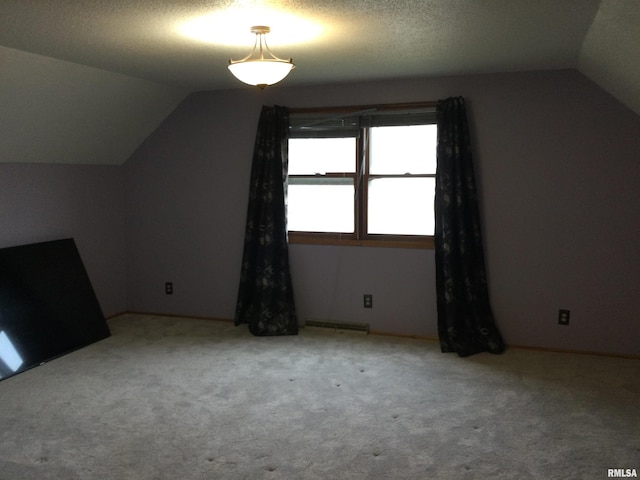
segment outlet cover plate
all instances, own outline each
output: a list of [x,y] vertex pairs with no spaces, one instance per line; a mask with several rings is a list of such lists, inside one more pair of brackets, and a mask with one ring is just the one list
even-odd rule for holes
[[570,323],[570,310],[564,309],[560,309],[558,315],[558,324],[561,325],[568,326]]
[[370,294],[364,294],[363,299],[363,304],[364,308],[372,308],[372,295]]

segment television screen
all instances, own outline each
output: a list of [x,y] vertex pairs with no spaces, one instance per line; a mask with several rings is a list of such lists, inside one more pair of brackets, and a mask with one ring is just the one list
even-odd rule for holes
[[110,336],[109,329],[73,238],[0,249],[0,380],[4,379],[52,359]]

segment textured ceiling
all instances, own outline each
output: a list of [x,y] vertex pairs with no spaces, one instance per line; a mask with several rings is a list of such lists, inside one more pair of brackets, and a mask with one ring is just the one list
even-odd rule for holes
[[0,162],[32,162],[122,164],[130,154],[178,103],[190,91],[244,88],[227,70],[228,58],[239,59],[249,53],[254,41],[250,26],[264,24],[273,27],[267,39],[276,56],[293,58],[297,67],[282,84],[296,85],[376,79],[576,68],[640,115],[640,0],[175,0],[0,0]]
[[[567,68],[577,68],[582,43],[598,11],[600,0],[328,0],[316,1],[292,0],[271,1],[173,0],[1,0],[0,5],[0,45],[194,90],[232,88],[237,85],[226,69],[228,59],[245,57],[254,41],[249,29],[252,24],[270,24],[274,32],[267,37],[272,49],[280,57],[293,57],[297,67],[287,82],[291,84],[375,78]],[[189,25],[198,27],[202,38],[195,38],[186,30]],[[301,38],[298,34],[307,32],[311,38]]]

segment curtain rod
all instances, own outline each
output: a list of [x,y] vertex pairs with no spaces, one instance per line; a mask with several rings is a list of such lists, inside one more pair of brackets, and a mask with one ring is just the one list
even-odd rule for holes
[[438,101],[431,101],[427,102],[400,103],[390,104],[364,105],[345,106],[296,108],[289,108],[289,112],[293,114],[330,113],[358,112],[364,110],[389,111],[396,110],[409,109],[434,108],[438,106]]

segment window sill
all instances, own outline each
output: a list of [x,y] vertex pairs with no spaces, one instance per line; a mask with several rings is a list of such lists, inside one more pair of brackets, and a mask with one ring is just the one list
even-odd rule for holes
[[430,236],[372,236],[366,239],[356,239],[353,234],[312,233],[310,232],[289,232],[289,244],[321,245],[348,246],[376,247],[399,248],[422,249],[434,249],[434,237]]

